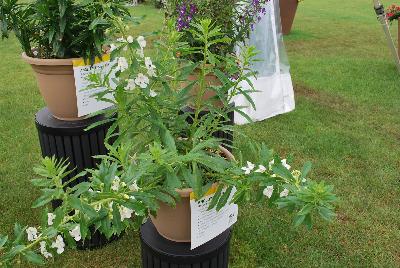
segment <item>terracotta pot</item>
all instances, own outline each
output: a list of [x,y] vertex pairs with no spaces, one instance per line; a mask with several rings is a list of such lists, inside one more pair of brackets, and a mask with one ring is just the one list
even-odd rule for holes
[[282,31],[284,35],[288,35],[291,31],[291,30],[296,13],[298,5],[298,0],[280,0],[280,13],[281,17]]
[[49,110],[57,119],[70,121],[82,119],[78,117],[77,100],[76,96],[75,81],[73,73],[73,59],[39,59],[30,57],[23,53],[22,56],[23,60],[31,65],[35,73],[41,94]]
[[[208,86],[216,86],[221,85],[221,83],[219,79],[213,74],[207,74],[205,78],[205,81]],[[188,76],[188,79],[189,83],[193,81],[197,81],[199,78],[200,74],[200,70],[196,69],[192,74]],[[216,96],[215,92],[210,90],[207,90],[202,97],[203,100],[207,100]],[[199,84],[195,84],[197,85],[194,85],[191,91],[191,96],[196,96],[198,93],[200,88]],[[223,103],[219,100],[216,100],[213,104],[218,107],[223,107]],[[188,83],[183,83],[185,84],[184,86],[188,85]]]
[[[166,204],[161,202],[159,210],[157,212],[157,217],[150,216],[152,221],[159,234],[169,240],[177,242],[191,242],[191,220],[190,197],[190,193],[193,192],[192,188],[187,188],[185,189],[178,189],[176,190],[181,197],[180,201],[176,203],[176,207],[174,208]],[[227,159],[234,160],[234,156],[226,149],[221,147],[221,151]]]

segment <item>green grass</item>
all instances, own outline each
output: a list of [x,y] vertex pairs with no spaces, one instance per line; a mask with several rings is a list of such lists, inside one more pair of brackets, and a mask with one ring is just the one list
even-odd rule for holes
[[[382,31],[374,16],[370,0],[334,1],[308,0],[300,5],[292,34],[285,39],[291,65],[296,94],[297,106],[294,112],[240,128],[253,139],[265,142],[282,154],[292,153],[298,165],[307,160],[312,160],[314,167],[312,177],[334,184],[341,201],[338,207],[338,220],[331,224],[317,220],[314,230],[296,229],[291,226],[291,217],[282,211],[271,211],[265,204],[249,205],[241,209],[239,221],[235,227],[231,248],[231,267],[400,267],[400,261],[400,149],[400,79],[389,53]],[[31,225],[38,222],[38,211],[30,209],[30,204],[39,194],[28,181],[33,178],[32,167],[40,158],[38,139],[34,125],[34,115],[43,105],[30,67],[22,62],[19,56],[20,50],[14,38],[0,43],[1,66],[0,89],[0,233],[11,233],[13,223],[17,221]],[[69,250],[49,265],[55,267],[140,267],[140,246],[137,234],[133,232],[102,249],[91,251],[77,251]],[[149,7],[139,7],[135,13],[148,15],[140,29],[131,29],[136,33],[157,29],[161,23],[163,14]]]

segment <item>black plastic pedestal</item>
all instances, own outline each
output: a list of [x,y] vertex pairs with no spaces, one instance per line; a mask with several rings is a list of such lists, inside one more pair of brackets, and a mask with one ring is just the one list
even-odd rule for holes
[[[43,157],[47,156],[50,157],[54,156],[58,159],[68,159],[71,169],[76,168],[66,179],[67,180],[71,178],[80,172],[88,168],[92,168],[96,167],[97,161],[93,156],[106,154],[107,152],[104,142],[107,131],[111,123],[98,126],[86,132],[85,129],[94,123],[104,119],[104,115],[76,121],[64,121],[54,118],[47,108],[44,108],[36,114],[36,125]],[[84,176],[80,181],[70,185],[70,186],[88,179]]]
[[203,245],[193,250],[190,250],[190,243],[178,243],[166,239],[159,234],[150,220],[148,220],[141,228],[140,232],[142,260],[142,268],[228,268],[229,250],[229,245],[231,236],[231,232],[229,229],[217,237]]

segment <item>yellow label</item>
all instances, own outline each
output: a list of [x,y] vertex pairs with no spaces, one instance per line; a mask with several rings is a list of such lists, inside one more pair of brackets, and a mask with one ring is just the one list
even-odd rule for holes
[[[219,186],[215,185],[212,185],[209,190],[208,190],[204,196],[205,197],[210,195],[215,194],[216,190],[217,192],[217,187]],[[195,200],[195,196],[194,192],[191,192],[190,195],[190,200]]]
[[[84,59],[82,57],[81,59],[73,60],[73,65],[74,67],[78,67],[89,66],[88,62],[85,63]],[[108,54],[104,54],[101,59],[98,57],[95,58],[95,60],[94,64],[99,64],[97,63],[105,62],[110,60],[110,55]]]

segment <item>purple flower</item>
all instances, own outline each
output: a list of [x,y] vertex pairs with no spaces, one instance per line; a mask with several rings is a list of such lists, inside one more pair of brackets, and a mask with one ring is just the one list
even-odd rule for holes
[[194,16],[197,12],[197,6],[189,1],[192,1],[190,0],[184,0],[178,8],[177,7],[179,15],[177,19],[177,30],[180,31],[189,28],[190,23],[193,19]]

